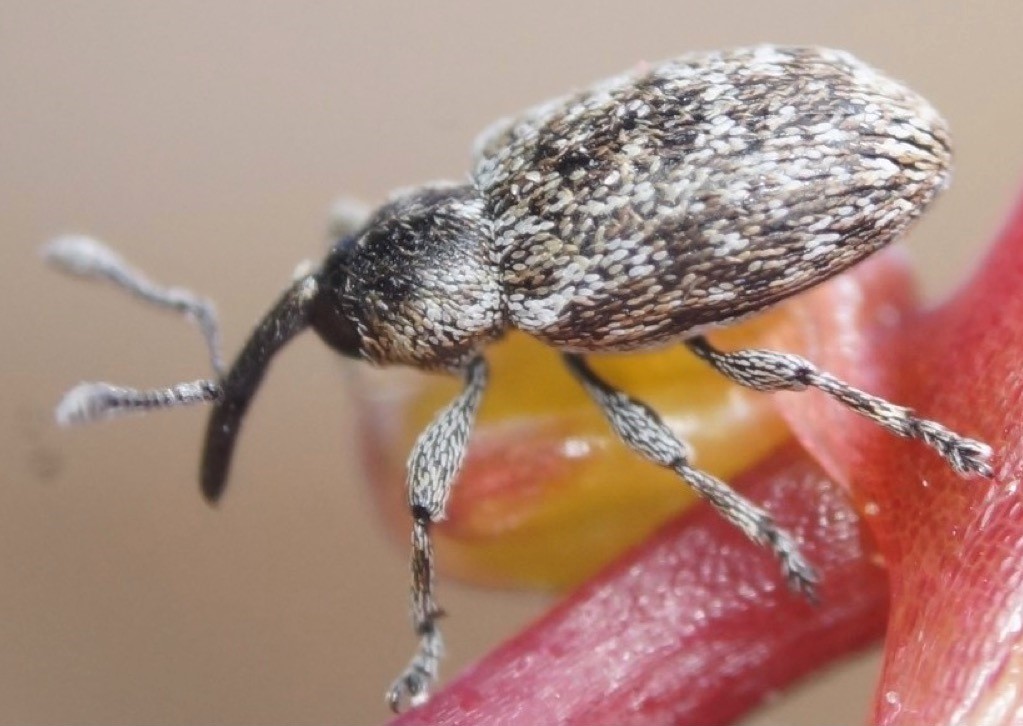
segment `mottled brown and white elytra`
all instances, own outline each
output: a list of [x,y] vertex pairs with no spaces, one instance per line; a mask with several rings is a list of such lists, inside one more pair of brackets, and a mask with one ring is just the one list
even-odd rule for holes
[[209,302],[182,289],[158,287],[108,249],[87,237],[60,238],[46,248],[46,257],[71,273],[108,280],[149,302],[185,313],[200,324],[216,377],[144,391],[99,383],[82,383],[67,394],[56,410],[61,423],[89,421],[132,410],[214,401],[200,476],[204,494],[215,501],[223,491],[240,423],[273,355],[299,332],[312,327],[332,349],[379,365],[400,364],[463,375],[467,385],[420,436],[409,459],[408,496],[413,521],[412,612],[419,648],[386,697],[393,708],[426,700],[442,654],[429,527],[442,517],[488,377],[483,349],[510,329],[522,330],[562,351],[566,365],[597,403],[622,441],[640,455],[679,474],[749,538],[777,554],[789,585],[813,598],[816,575],[794,541],[767,513],[693,465],[690,452],[651,408],[609,385],[590,368],[582,354],[680,344],[740,385],[763,391],[818,389],[898,435],[931,445],[959,474],[991,476],[991,448],[836,379],[798,356],[764,350],[717,351],[702,335],[822,282],[894,240],[949,181],[950,145],[944,121],[924,99],[842,51],[764,46],[753,48],[691,55],[641,68],[496,124],[478,141],[473,171],[465,183],[432,185],[400,193],[373,214],[346,214],[335,227],[343,232],[322,265],[300,275],[255,330],[228,372],[222,366],[215,315]]
[[830,277],[893,240],[947,182],[951,147],[944,122],[927,102],[842,51],[761,47],[739,51],[689,56],[606,82],[594,89],[544,106],[490,131],[479,150],[472,182],[492,220],[494,257],[506,301],[507,322],[561,348],[581,352],[628,349],[661,344],[756,311]]

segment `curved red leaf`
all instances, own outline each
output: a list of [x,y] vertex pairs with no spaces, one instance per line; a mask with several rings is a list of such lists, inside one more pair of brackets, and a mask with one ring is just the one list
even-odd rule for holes
[[[1023,205],[970,283],[934,310],[901,317],[896,323],[863,338],[855,348],[815,346],[821,350],[814,360],[822,367],[993,446],[997,452],[995,482],[956,477],[938,457],[920,444],[896,439],[835,405],[817,406],[790,397],[784,402],[803,441],[850,490],[869,523],[891,572],[893,600],[883,679],[874,708],[878,724],[1023,723],[1023,502],[1018,491],[1023,469]],[[811,347],[830,325],[821,317],[805,329]]]

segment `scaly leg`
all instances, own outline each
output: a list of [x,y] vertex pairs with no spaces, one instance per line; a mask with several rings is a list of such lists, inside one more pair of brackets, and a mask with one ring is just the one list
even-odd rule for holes
[[725,483],[692,466],[688,449],[663,422],[659,415],[645,404],[617,390],[597,375],[580,355],[566,354],[564,358],[568,367],[600,407],[618,436],[625,444],[648,460],[674,471],[685,480],[729,521],[753,541],[771,549],[781,562],[783,572],[791,588],[814,600],[817,575],[801,554],[794,539],[777,525],[767,512],[744,498]]
[[890,403],[884,399],[861,391],[825,372],[820,371],[809,361],[796,355],[760,349],[746,349],[728,353],[717,350],[704,337],[700,336],[686,341],[687,348],[734,382],[757,391],[800,391],[810,387],[816,388],[898,436],[920,440],[939,453],[959,475],[977,474],[989,478],[994,474],[990,462],[992,451],[987,444],[960,436],[939,423],[918,417],[912,409]]
[[408,499],[413,519],[411,570],[412,574],[411,607],[414,630],[419,638],[419,645],[408,666],[387,692],[387,703],[397,712],[404,697],[414,706],[427,701],[430,687],[437,677],[439,660],[443,653],[443,641],[436,621],[443,614],[434,597],[434,576],[433,553],[429,529],[431,524],[444,518],[446,505],[454,478],[460,469],[466,453],[470,431],[487,381],[487,367],[484,358],[477,358],[466,368],[466,386],[456,399],[441,411],[417,440],[408,462]]

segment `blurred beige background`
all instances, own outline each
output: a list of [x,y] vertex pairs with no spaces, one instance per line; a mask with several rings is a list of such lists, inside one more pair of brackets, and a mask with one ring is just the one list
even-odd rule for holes
[[[204,507],[194,483],[205,411],[188,410],[70,431],[55,430],[50,409],[66,386],[86,378],[151,386],[206,375],[205,355],[192,328],[99,287],[79,284],[42,269],[35,248],[57,232],[82,231],[100,236],[159,279],[208,293],[218,301],[230,355],[303,259],[321,254],[327,208],[341,192],[377,201],[393,187],[466,173],[472,137],[493,119],[644,61],[702,49],[766,41],[846,47],[922,91],[949,117],[957,143],[958,165],[953,188],[911,237],[931,292],[948,287],[972,265],[1009,207],[1023,170],[1023,2],[983,2],[660,2],[371,3],[281,2],[1,2],[0,12],[0,338],[5,344],[0,376],[0,723],[368,724],[385,720],[381,691],[411,652],[406,613],[407,552],[383,538],[360,483],[341,365],[310,336],[280,357],[248,421],[229,494],[218,512]],[[476,591],[444,582],[450,675],[539,611],[541,596]],[[848,680],[826,692],[825,707],[802,701],[757,723],[862,722],[874,664],[866,661],[852,686]]]

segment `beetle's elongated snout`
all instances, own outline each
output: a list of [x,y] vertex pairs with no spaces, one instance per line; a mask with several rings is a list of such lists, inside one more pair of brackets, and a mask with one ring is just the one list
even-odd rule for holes
[[200,483],[203,494],[210,503],[218,502],[225,488],[231,461],[242,420],[261,382],[273,356],[299,333],[309,326],[309,309],[318,292],[317,278],[311,275],[298,279],[285,293],[263,319],[250,337],[222,382],[223,393],[214,406],[208,424],[200,473]]

